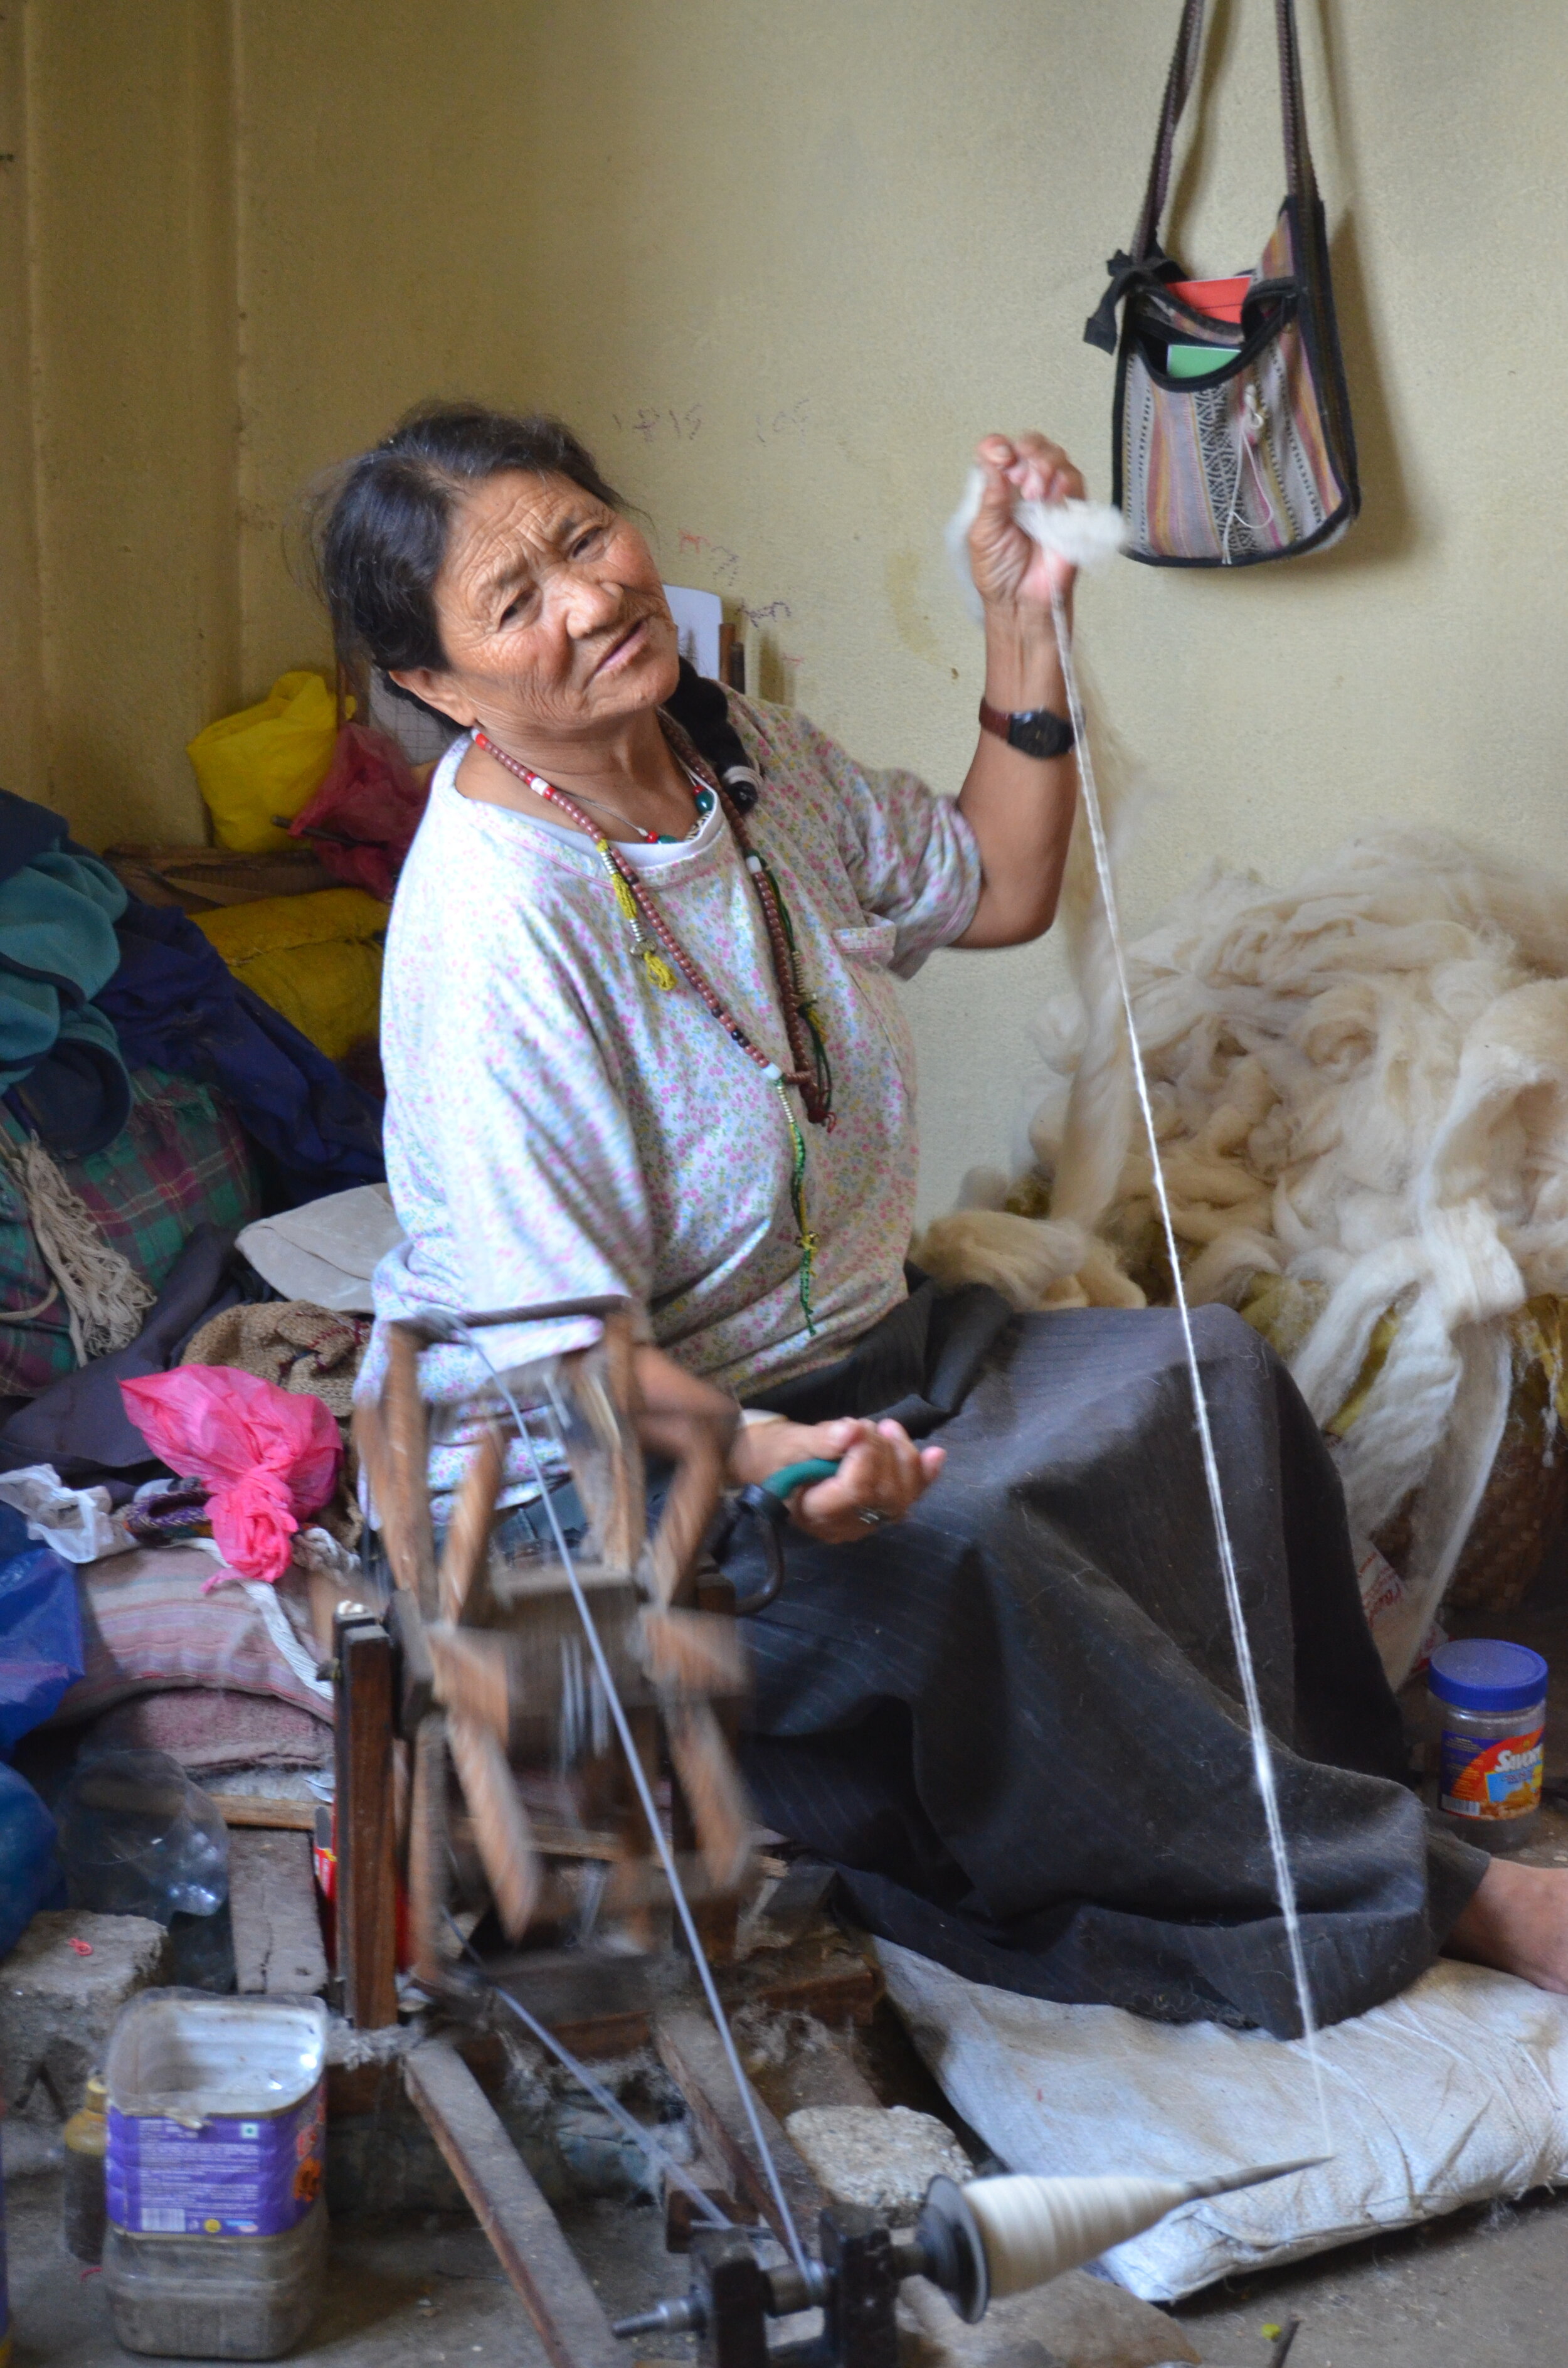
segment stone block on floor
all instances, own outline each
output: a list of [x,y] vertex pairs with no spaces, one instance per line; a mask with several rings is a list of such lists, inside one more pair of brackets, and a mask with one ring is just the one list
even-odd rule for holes
[[932,2178],[941,2175],[961,2182],[972,2177],[973,2165],[950,2131],[935,2117],[903,2106],[839,2105],[801,2108],[789,2114],[785,2126],[790,2139],[830,2197],[884,2214],[894,2226],[913,2226]]
[[101,2062],[119,2010],[132,1996],[168,1978],[169,1937],[162,1926],[148,1918],[71,1910],[45,1910],[37,1915],[0,1966],[0,2097],[6,2109],[45,2124],[57,2124],[77,2110],[88,2073]]

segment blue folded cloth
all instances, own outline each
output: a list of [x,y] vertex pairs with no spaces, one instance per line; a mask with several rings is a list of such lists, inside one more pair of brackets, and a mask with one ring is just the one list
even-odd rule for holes
[[68,829],[63,818],[44,807],[0,789],[0,882],[9,879],[18,869],[59,847],[66,838]]
[[282,1207],[384,1176],[379,1105],[301,1033],[233,977],[212,946],[184,912],[133,901],[107,865],[69,841],[65,821],[47,809],[0,790],[0,1098],[60,1157],[84,1156],[105,1146],[123,1127],[131,1108],[130,1067],[152,1066],[195,1078],[225,1093],[262,1156],[269,1202]]
[[97,996],[98,1008],[113,1021],[122,1054],[131,1067],[154,1066],[194,1077],[224,1092],[264,1157],[269,1198],[275,1206],[292,1205],[357,1183],[383,1178],[380,1107],[307,1038],[233,976],[205,936],[183,912],[131,900],[118,924],[120,966]]

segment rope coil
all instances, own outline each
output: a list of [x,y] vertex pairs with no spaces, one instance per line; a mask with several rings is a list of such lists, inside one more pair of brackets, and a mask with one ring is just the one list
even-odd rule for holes
[[14,1322],[43,1313],[57,1293],[64,1300],[73,1350],[79,1367],[124,1347],[136,1338],[156,1296],[108,1238],[53,1159],[35,1137],[17,1146],[0,1139],[0,1160],[19,1194],[44,1262],[53,1279],[53,1288],[36,1308],[14,1312],[6,1320]]

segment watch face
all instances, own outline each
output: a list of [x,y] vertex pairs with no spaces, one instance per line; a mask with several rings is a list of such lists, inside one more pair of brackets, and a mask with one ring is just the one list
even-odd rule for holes
[[1047,709],[1027,712],[1015,712],[1011,719],[1007,736],[1009,745],[1026,756],[1043,760],[1065,756],[1073,747],[1074,736],[1071,723]]

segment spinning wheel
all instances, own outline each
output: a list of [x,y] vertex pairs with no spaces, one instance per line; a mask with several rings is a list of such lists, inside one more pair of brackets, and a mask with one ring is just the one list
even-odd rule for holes
[[[687,2294],[611,2326],[449,2031],[424,2039],[404,2059],[404,2081],[536,2324],[554,2368],[620,2368],[617,2338],[687,2330],[709,2368],[887,2368],[898,2359],[897,2293],[909,2276],[936,2283],[965,2319],[1149,2226],[1177,2205],[1312,2166],[1275,2165],[1198,2178],[998,2179],[933,2184],[913,2234],[850,2207],[827,2207],[812,2256],[785,2180],[815,2187],[747,2086],[710,1968],[750,1863],[747,1810],[720,1712],[745,1685],[736,1622],[712,1608],[725,1586],[702,1552],[720,1501],[734,1409],[701,1383],[670,1383],[679,1402],[650,1406],[637,1391],[631,1310],[617,1299],[391,1326],[382,1396],[354,1417],[394,1586],[386,1622],[398,1648],[392,1700],[405,1765],[402,1817],[415,1975],[426,1995],[469,1996],[453,1960],[464,1938],[451,1907],[493,1909],[506,1937],[538,1952],[553,1935],[652,1952],[675,1904],[717,2028],[717,2070],[675,2017],[655,2023],[659,2050],[698,2118],[791,2257],[780,2265],[668,2158],[702,2214],[687,2232],[694,2275]],[[446,1340],[474,1347],[477,1326],[580,1315],[600,1319],[599,1342],[489,1381],[476,1395],[477,1437],[439,1547],[426,1486],[431,1425],[418,1383],[421,1349]],[[575,1543],[550,1509],[546,1540],[503,1551],[496,1511],[515,1441],[536,1481],[573,1482],[586,1521]],[[824,2331],[812,2344],[770,2345],[767,2323],[821,2305]],[[669,1469],[658,1526],[647,1535],[644,1449]],[[821,1468],[804,1464],[774,1475],[771,1519]],[[387,1748],[385,1714],[339,1729],[340,1770],[367,1728]],[[370,1625],[387,1703],[388,1636],[354,1605],[340,1619]],[[578,2078],[590,2076],[541,2022],[522,2017]],[[346,1956],[346,1992],[356,1981],[352,1920]],[[568,1960],[578,1983],[587,1968],[581,1947]],[[390,1905],[390,1835],[380,1828]]]
[[[734,1409],[704,1384],[691,1382],[684,1403],[647,1406],[637,1392],[630,1305],[600,1299],[445,1323],[440,1317],[391,1325],[381,1400],[356,1411],[355,1436],[374,1497],[394,1590],[387,1622],[401,1649],[397,1728],[413,1759],[404,1825],[414,1971],[427,1991],[449,1987],[460,1938],[451,1908],[491,1906],[510,1941],[599,1939],[642,1950],[659,1946],[670,1894],[624,1745],[629,1742],[655,1800],[668,1778],[667,1844],[688,1902],[701,1904],[710,1955],[733,1918],[750,1858],[746,1802],[719,1709],[744,1692],[744,1665],[726,1586],[700,1551],[720,1500]],[[585,1315],[600,1321],[597,1345],[547,1359],[475,1392],[479,1434],[438,1548],[425,1479],[431,1428],[417,1373],[420,1349],[437,1341],[475,1342],[477,1326]],[[507,1554],[496,1545],[497,1508],[512,1442],[520,1440],[527,1467],[575,1486],[588,1526],[574,1547],[552,1521],[547,1540]],[[647,1535],[644,1447],[672,1464],[657,1529]]]

